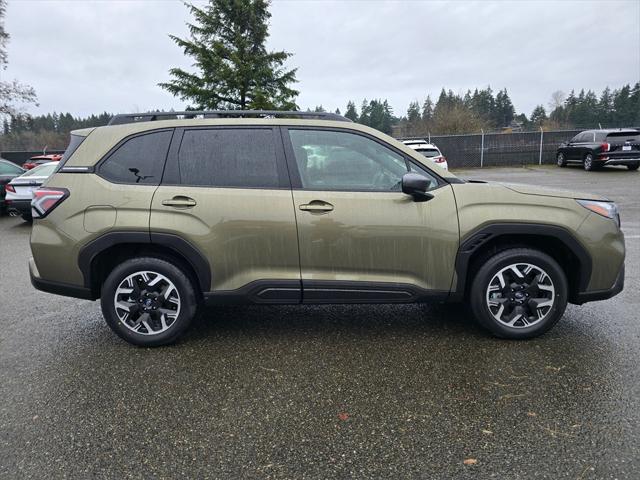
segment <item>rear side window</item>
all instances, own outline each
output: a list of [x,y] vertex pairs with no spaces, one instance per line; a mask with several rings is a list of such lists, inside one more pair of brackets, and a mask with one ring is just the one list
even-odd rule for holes
[[223,129],[205,129],[185,130],[178,155],[179,176],[181,184],[197,186],[263,188],[278,188],[280,183],[274,134],[272,129],[235,128]]
[[0,162],[0,175],[15,175],[19,174],[23,172],[23,170],[17,166],[8,163]]
[[100,176],[114,183],[159,185],[173,131],[167,130],[136,136],[127,140],[103,162],[99,169]]

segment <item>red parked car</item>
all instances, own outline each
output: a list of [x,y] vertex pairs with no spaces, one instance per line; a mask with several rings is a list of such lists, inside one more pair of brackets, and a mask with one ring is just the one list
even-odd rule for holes
[[31,157],[29,160],[22,165],[22,169],[28,170],[32,169],[39,165],[50,162],[54,161],[58,161],[62,158],[62,154],[51,154],[47,155],[40,155]]

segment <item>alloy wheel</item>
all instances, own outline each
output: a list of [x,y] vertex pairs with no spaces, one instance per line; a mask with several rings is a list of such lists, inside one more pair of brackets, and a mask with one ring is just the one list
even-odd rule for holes
[[114,306],[118,319],[129,329],[136,333],[144,335],[156,335],[166,331],[173,325],[180,313],[181,301],[179,293],[174,284],[166,277],[160,273],[149,271],[139,271],[128,276],[121,282],[116,290],[114,298]]
[[523,328],[530,327],[544,320],[551,311],[555,300],[555,288],[553,282],[549,276],[541,267],[528,263],[515,263],[503,268],[494,275],[488,285],[486,292],[486,303],[492,316],[499,322],[508,327],[515,328]]
[[593,166],[593,160],[591,154],[589,154],[585,157],[584,162],[584,169],[587,170],[591,170]]

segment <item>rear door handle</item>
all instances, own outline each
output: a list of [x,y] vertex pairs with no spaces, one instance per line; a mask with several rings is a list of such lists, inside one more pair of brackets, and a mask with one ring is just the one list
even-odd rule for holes
[[303,211],[308,211],[312,213],[326,213],[332,211],[335,207],[330,203],[318,200],[314,200],[309,203],[300,205],[299,209]]
[[171,199],[165,200],[162,201],[162,205],[167,206],[178,208],[189,208],[197,205],[197,202],[192,198],[184,196],[175,196]]

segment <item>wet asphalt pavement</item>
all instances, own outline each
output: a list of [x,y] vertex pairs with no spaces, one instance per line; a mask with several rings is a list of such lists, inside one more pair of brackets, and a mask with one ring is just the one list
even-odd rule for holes
[[460,176],[556,186],[603,193],[619,202],[628,247],[626,289],[615,299],[569,308],[561,322],[543,338],[519,342],[494,339],[476,326],[464,308],[446,305],[416,306],[242,306],[207,310],[178,345],[155,349],[134,348],[113,335],[102,319],[98,303],[54,296],[31,289],[26,265],[30,227],[17,218],[0,217],[0,478],[430,478],[640,478],[640,173],[617,169],[588,174],[576,168],[511,169],[458,172]]

